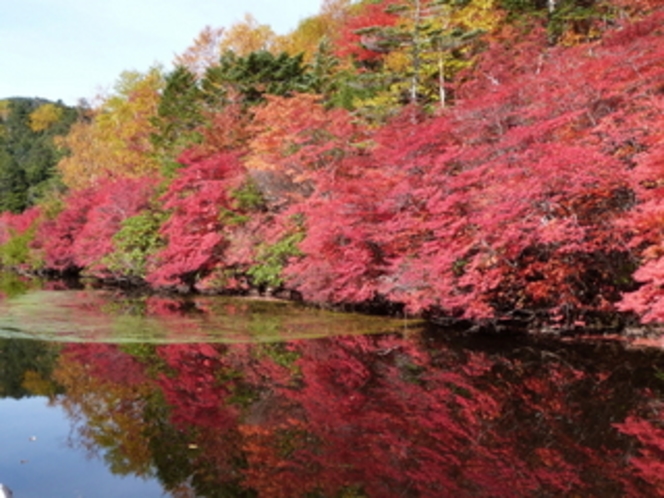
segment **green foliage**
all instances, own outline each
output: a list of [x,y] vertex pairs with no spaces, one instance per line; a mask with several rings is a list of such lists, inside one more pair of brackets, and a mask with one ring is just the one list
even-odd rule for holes
[[509,14],[514,15],[539,12],[546,9],[546,0],[499,0],[499,6]]
[[592,28],[595,20],[605,17],[608,12],[603,12],[602,6],[596,4],[595,0],[562,0],[553,12],[550,13],[549,21],[547,27],[550,39],[553,42],[573,43],[580,41],[586,41],[594,36]]
[[209,68],[201,84],[203,92],[209,101],[227,101],[233,98],[233,93],[239,94],[246,105],[254,105],[262,102],[265,94],[288,96],[295,92],[306,92],[311,90],[311,78],[304,63],[302,55],[291,56],[284,52],[277,56],[267,51],[261,51],[253,52],[244,57],[237,56],[234,52],[228,51],[221,58],[220,65]]
[[[379,92],[385,90],[386,86],[382,80],[382,76],[372,73],[358,74],[349,70],[339,71],[335,76],[335,84],[338,88],[329,96],[328,101],[332,107],[341,108],[351,111],[355,111]],[[361,115],[371,114],[362,109],[357,113]]]
[[30,264],[33,266],[37,266],[33,260],[29,246],[34,237],[35,229],[33,227],[20,234],[16,234],[12,237],[4,244],[0,246],[0,266],[8,268],[18,267],[22,265]]
[[332,46],[327,38],[323,38],[320,42],[315,53],[311,66],[311,87],[314,92],[324,96],[328,101],[339,91],[340,85],[340,81],[337,76],[337,68],[339,64],[339,60],[332,52]]
[[9,211],[15,213],[19,213],[27,207],[27,187],[24,170],[18,165],[16,160],[6,151],[0,149],[0,211]]
[[157,116],[151,121],[158,131],[151,136],[151,140],[161,160],[173,163],[172,159],[189,145],[200,142],[201,138],[198,128],[203,124],[204,120],[202,113],[202,93],[198,85],[196,76],[185,67],[179,66],[166,76],[164,89],[158,107]]
[[283,343],[276,342],[278,343],[268,343],[262,344],[256,347],[256,352],[259,358],[264,355],[268,357],[277,364],[289,370],[289,373],[293,376],[300,376],[301,372],[297,362],[301,357],[301,353],[290,349]]
[[230,197],[232,200],[232,209],[221,208],[219,218],[222,224],[229,226],[246,224],[252,217],[247,213],[262,211],[266,209],[266,202],[260,190],[254,181],[248,176],[244,183],[238,188],[230,192]]
[[110,271],[128,277],[141,278],[145,276],[150,256],[162,247],[163,242],[159,234],[159,230],[166,217],[164,213],[148,210],[122,221],[122,227],[114,237],[115,251],[104,259],[104,263]]
[[66,134],[78,115],[78,111],[61,103],[50,103],[41,99],[28,99],[16,98],[1,101],[0,112],[0,211],[22,212],[25,208],[36,204],[44,193],[53,183],[56,165],[64,153],[55,146],[53,138]]
[[[35,379],[51,379],[58,357],[58,349],[51,344],[40,341],[30,341],[15,339],[0,339],[0,397],[10,397],[18,399],[39,394],[45,395],[62,393],[62,388],[56,385],[52,381],[48,381],[49,386],[43,385],[43,391],[38,393],[28,387],[30,383],[25,381],[31,376]],[[4,292],[3,284],[4,276],[0,280],[0,289]],[[13,280],[18,286],[22,285]]]
[[282,238],[280,241],[272,245],[265,245],[259,251],[257,259],[258,263],[249,269],[248,273],[252,278],[255,285],[263,285],[273,287],[278,287],[283,284],[282,271],[289,258],[300,255],[299,244],[304,238],[304,232],[296,232]]
[[228,226],[236,226],[243,225],[250,221],[250,216],[236,212],[237,211],[221,208],[219,215],[219,220],[223,225]]
[[550,43],[564,43],[569,44],[594,38],[598,34],[593,32],[593,27],[596,20],[609,18],[614,14],[611,14],[611,3],[594,0],[557,0],[552,3],[545,0],[499,0],[498,5],[508,13],[508,18],[513,21],[524,18],[547,19],[546,24]]
[[30,282],[24,277],[12,272],[0,272],[0,295],[5,296],[9,298],[19,296],[26,293],[30,290]]
[[255,182],[248,176],[247,180],[237,189],[230,193],[230,196],[233,200],[237,208],[243,211],[252,211],[263,210],[265,207],[265,200],[260,190]]

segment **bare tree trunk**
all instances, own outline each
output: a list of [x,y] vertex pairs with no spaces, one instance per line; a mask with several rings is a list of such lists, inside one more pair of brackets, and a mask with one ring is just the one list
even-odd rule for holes
[[444,73],[445,65],[445,55],[442,51],[439,52],[438,65],[439,76],[438,80],[440,105],[441,109],[444,109],[446,105],[445,75]]
[[410,100],[412,104],[416,104],[418,100],[417,92],[419,87],[420,67],[421,63],[420,58],[420,36],[421,10],[421,0],[415,0],[414,7],[413,47],[413,74],[411,82]]

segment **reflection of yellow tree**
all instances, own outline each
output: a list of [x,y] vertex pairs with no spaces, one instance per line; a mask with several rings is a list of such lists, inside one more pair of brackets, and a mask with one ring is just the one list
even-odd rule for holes
[[52,400],[57,392],[57,384],[50,378],[46,378],[40,373],[34,370],[29,370],[24,373],[24,378],[22,383],[22,387],[31,393],[35,395],[47,397]]
[[[125,475],[131,473],[140,476],[150,475],[151,465],[151,458],[144,411],[152,391],[148,383],[125,377],[122,381],[115,381],[94,373],[94,366],[77,355],[63,352],[52,377],[65,388],[67,395],[57,398],[56,403],[62,406],[78,430],[78,440],[73,441],[73,445],[80,445],[91,454],[97,454],[100,448],[105,451],[105,458],[114,473]],[[114,354],[115,346],[100,346],[105,350],[89,356],[93,359],[104,355],[107,362],[110,355],[121,361],[110,360],[109,364],[118,369],[117,375],[124,376],[132,370],[127,367],[127,360],[131,360],[130,356]],[[81,346],[76,348],[93,348],[96,346]]]

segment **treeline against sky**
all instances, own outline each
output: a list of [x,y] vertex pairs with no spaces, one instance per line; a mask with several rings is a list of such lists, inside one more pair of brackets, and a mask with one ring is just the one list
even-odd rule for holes
[[0,211],[20,212],[37,203],[46,192],[62,189],[63,185],[59,181],[56,172],[57,164],[66,152],[57,146],[57,137],[65,135],[79,114],[76,109],[68,107],[59,102],[55,103],[35,98],[8,98],[0,101]]
[[645,322],[664,321],[662,281],[664,277],[664,9],[653,1],[411,0],[360,2],[327,0],[318,15],[303,20],[293,32],[280,37],[250,17],[227,29],[206,27],[173,68],[123,73],[112,93],[77,111],[79,119],[55,141],[61,154],[50,183],[35,199],[3,207],[10,211],[0,218],[0,263],[28,271],[80,273],[108,279],[145,282],[158,289],[209,292],[288,289],[310,302],[367,305],[476,320],[511,316],[514,312],[539,314],[554,324],[579,325],[600,314],[635,313]]

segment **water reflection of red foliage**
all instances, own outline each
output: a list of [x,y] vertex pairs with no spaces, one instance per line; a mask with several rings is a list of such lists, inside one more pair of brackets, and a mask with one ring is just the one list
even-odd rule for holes
[[155,316],[166,317],[176,315],[182,315],[182,301],[177,299],[159,296],[149,296],[146,301],[146,314],[149,316]]
[[477,496],[496,497],[529,496],[662,496],[664,430],[662,422],[661,393],[620,374],[616,365],[599,368],[575,358],[566,352],[524,348],[500,355],[482,350],[457,349],[421,336],[380,335],[335,338],[264,345],[169,345],[154,348],[152,355],[133,356],[114,346],[77,346],[61,357],[61,363],[78,362],[92,366],[86,371],[103,385],[148,382],[160,395],[151,397],[149,403],[166,403],[150,412],[166,414],[161,422],[182,436],[181,443],[152,443],[172,456],[152,455],[156,462],[179,461],[178,453],[188,455],[180,478],[167,483],[172,491],[187,481],[199,496],[209,496],[213,487],[250,490],[263,497],[326,496]]
[[639,443],[638,448],[629,458],[630,465],[634,467],[636,473],[655,488],[658,496],[664,496],[664,400],[653,398],[657,400],[647,406],[645,412],[641,417],[637,415],[629,415],[623,423],[615,424],[616,428],[622,433],[636,439]]
[[107,344],[69,344],[62,353],[61,359],[67,362],[77,362],[85,365],[87,373],[92,377],[96,377],[108,383],[126,386],[135,386],[147,382],[143,366],[137,359],[123,351],[115,345]]
[[202,344],[160,348],[159,353],[169,367],[170,372],[161,375],[157,381],[167,402],[172,408],[171,419],[176,426],[184,428],[191,426],[212,428],[219,431],[225,431],[237,424],[237,410],[227,400],[230,393],[229,387],[220,380],[219,376],[224,369],[222,352],[209,345]]

